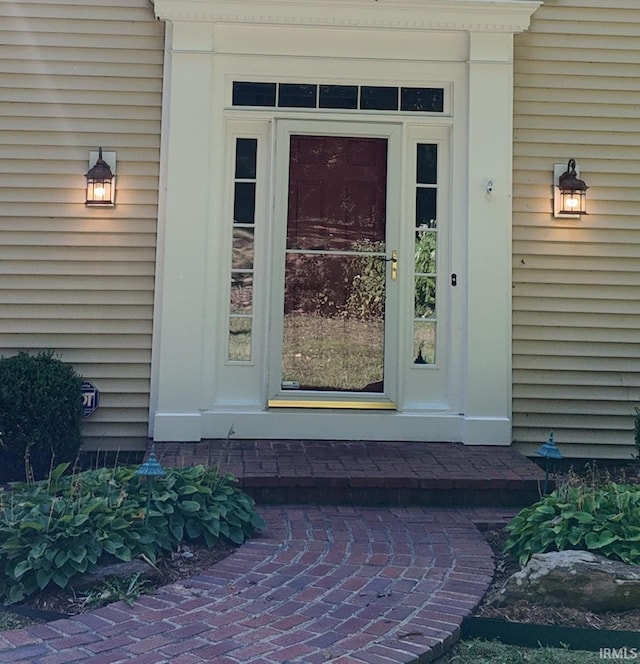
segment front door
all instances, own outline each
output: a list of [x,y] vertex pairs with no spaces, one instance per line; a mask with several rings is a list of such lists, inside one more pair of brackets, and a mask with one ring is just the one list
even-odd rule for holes
[[278,258],[283,295],[276,303],[274,334],[277,338],[279,364],[272,363],[271,405],[317,407],[393,408],[394,378],[388,368],[394,365],[390,357],[392,344],[386,343],[393,292],[388,285],[397,279],[397,251],[389,243],[387,185],[388,137],[291,133],[288,137],[288,148],[286,217],[278,228],[285,238]]

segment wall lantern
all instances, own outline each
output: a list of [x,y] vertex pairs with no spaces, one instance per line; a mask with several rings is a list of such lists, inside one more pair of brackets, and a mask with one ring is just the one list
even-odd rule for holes
[[114,206],[115,202],[115,172],[116,152],[110,152],[104,153],[104,159],[102,148],[97,151],[91,151],[89,157],[89,162],[90,168],[86,175],[86,206]]
[[578,178],[579,170],[574,159],[570,159],[565,169],[564,164],[554,164],[554,217],[579,217],[584,214],[587,214],[586,207],[586,191],[588,187],[584,181]]

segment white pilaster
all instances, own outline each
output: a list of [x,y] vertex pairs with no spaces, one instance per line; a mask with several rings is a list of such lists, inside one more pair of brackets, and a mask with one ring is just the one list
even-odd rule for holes
[[512,165],[512,34],[470,33],[469,71],[468,222],[468,254],[467,283],[468,287],[467,372],[463,442],[482,444],[510,444],[511,366],[511,229]]
[[159,243],[156,290],[161,296],[156,299],[153,369],[156,394],[152,424],[152,431],[156,440],[199,440],[201,436],[200,411],[204,406],[202,399],[202,360],[205,310],[206,234],[209,211],[212,56],[206,35],[198,24],[182,24],[167,32],[172,41],[166,53],[165,73],[162,162],[165,166],[161,188],[161,208],[164,212],[159,221]]

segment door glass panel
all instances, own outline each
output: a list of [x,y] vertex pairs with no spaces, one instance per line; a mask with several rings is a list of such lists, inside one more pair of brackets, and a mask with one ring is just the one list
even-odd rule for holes
[[361,109],[366,110],[390,110],[394,111],[398,110],[398,87],[376,86],[361,86]]
[[356,109],[358,106],[358,86],[352,85],[320,85],[320,95],[319,104],[320,108]]
[[416,182],[419,184],[437,184],[437,144],[417,144],[417,163]]
[[282,83],[279,87],[278,106],[282,107],[315,108],[316,104],[317,86],[310,84],[286,84]]
[[387,139],[293,136],[291,142],[285,283],[282,373],[281,388],[320,391],[383,392],[384,349],[386,173]]
[[256,186],[255,182],[236,182],[234,194],[234,223],[239,224],[253,224],[255,212],[255,196]]
[[401,90],[401,110],[406,111],[414,111],[443,112],[444,106],[444,88],[409,88],[403,87]]
[[253,228],[238,227],[233,230],[232,270],[244,270],[253,268],[254,247],[254,232]]

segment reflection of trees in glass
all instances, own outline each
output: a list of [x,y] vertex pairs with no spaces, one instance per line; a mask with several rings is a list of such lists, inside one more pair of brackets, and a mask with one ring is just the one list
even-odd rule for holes
[[253,275],[248,273],[238,273],[234,272],[231,276],[230,307],[231,313],[251,313],[253,294]]
[[285,294],[285,312],[313,313],[325,317],[340,317],[364,320],[382,319],[384,311],[385,289],[385,262],[383,253],[385,248],[384,242],[376,242],[366,239],[353,242],[349,250],[363,253],[356,255],[288,254],[286,261]]
[[414,316],[423,318],[435,316],[436,296],[436,258],[437,236],[436,231],[418,230],[415,249],[415,307]]
[[[351,286],[344,314],[349,317],[364,320],[383,320],[385,300],[385,279],[386,263],[383,256],[377,255],[361,255],[356,257],[352,264],[353,273],[348,278]],[[353,243],[352,249],[357,251],[374,252],[384,252],[385,248],[384,242],[372,242],[368,240]]]

